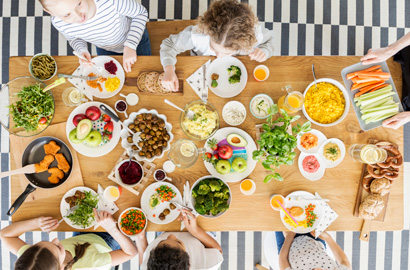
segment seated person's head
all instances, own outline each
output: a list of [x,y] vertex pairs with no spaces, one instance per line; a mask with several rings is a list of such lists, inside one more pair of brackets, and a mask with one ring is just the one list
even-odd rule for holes
[[[48,241],[43,241],[36,244],[27,249],[16,261],[14,269],[17,270],[56,270],[60,269],[63,264],[66,257],[66,252],[62,244],[56,238],[50,242]],[[90,244],[86,243],[84,244],[75,246],[75,254],[78,259],[84,255],[85,251]],[[71,269],[71,267],[75,262],[74,258],[68,263],[64,269]]]
[[53,16],[55,16],[67,23],[73,23],[80,24],[85,22],[91,18],[95,12],[95,5],[94,0],[40,0],[44,10]]
[[155,248],[151,250],[147,266],[148,270],[161,270],[165,269],[170,270],[188,270],[190,266],[189,260],[189,256],[186,251],[184,243],[177,238],[172,233],[168,238],[158,243],[158,244]]
[[215,52],[217,57],[230,56],[234,54],[238,51],[250,51],[257,41],[256,34],[256,28],[258,21],[258,19],[247,4],[241,3],[235,0],[216,0],[211,3],[208,10],[203,15],[198,17],[197,25],[200,32],[211,37],[211,49]]

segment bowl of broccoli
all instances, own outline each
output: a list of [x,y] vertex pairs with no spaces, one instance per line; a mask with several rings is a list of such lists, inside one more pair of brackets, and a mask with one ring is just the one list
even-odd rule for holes
[[221,179],[210,175],[202,177],[196,181],[192,187],[191,192],[191,202],[194,207],[195,211],[200,215],[206,218],[216,218],[222,216],[229,208],[231,201],[231,191],[227,183]]

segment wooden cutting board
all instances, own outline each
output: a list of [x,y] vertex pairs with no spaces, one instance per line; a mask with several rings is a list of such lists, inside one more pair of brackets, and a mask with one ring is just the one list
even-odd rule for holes
[[[37,188],[34,192],[29,195],[25,201],[28,201],[46,198],[57,195],[62,195],[72,188],[78,186],[84,186],[84,184],[81,171],[77,154],[77,152],[72,148],[66,135],[66,123],[58,123],[60,124],[51,125],[44,131],[38,135],[31,137],[20,137],[10,134],[10,144],[12,147],[12,154],[14,158],[16,164],[16,168],[21,168],[21,161],[23,153],[28,144],[35,139],[40,137],[44,137],[48,136],[55,137],[61,140],[67,145],[70,150],[72,154],[73,162],[73,166],[71,174],[64,184],[54,189],[52,193],[46,189]],[[23,192],[29,183],[29,182],[23,173],[17,176],[21,186]]]

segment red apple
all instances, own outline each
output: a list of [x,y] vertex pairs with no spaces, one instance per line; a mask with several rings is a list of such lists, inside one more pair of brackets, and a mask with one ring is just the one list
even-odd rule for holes
[[230,146],[226,145],[225,145],[218,147],[218,154],[221,159],[227,159],[231,158],[233,154],[233,150]]
[[78,114],[74,116],[73,119],[73,123],[75,126],[76,128],[78,124],[81,120],[86,119],[87,119],[87,116],[83,114]]
[[90,106],[92,107],[88,107],[85,113],[86,116],[89,120],[94,121],[98,120],[100,118],[101,114],[101,112],[99,108],[95,106]]

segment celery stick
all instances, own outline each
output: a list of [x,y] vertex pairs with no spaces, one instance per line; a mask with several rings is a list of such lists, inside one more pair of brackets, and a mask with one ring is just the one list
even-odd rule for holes
[[375,96],[376,96],[384,92],[390,91],[392,90],[392,86],[390,85],[383,88],[377,90],[373,92],[370,92],[354,98],[355,102],[356,100],[360,100]]
[[368,118],[374,117],[378,117],[384,114],[393,113],[398,111],[398,110],[397,106],[396,108],[388,109],[388,110],[372,112],[366,113],[361,116],[361,119],[364,120]]
[[373,103],[366,106],[360,106],[361,111],[362,110],[375,107],[378,106],[391,105],[395,104],[393,100],[393,97],[388,97],[390,98],[386,98],[386,100],[381,100]]
[[389,118],[397,114],[397,112],[393,113],[387,114],[378,117],[374,117],[366,119],[365,122],[367,124],[372,123],[370,122],[375,122]]
[[395,104],[392,105],[380,106],[367,109],[363,110],[361,110],[362,115],[363,114],[365,113],[378,111],[381,112],[384,110],[393,109],[393,108],[397,108],[397,105]]
[[362,101],[361,104],[361,105],[365,106],[372,103],[383,99],[390,96],[394,95],[394,92],[389,92],[389,93],[381,95],[382,96],[378,96],[371,99]]

